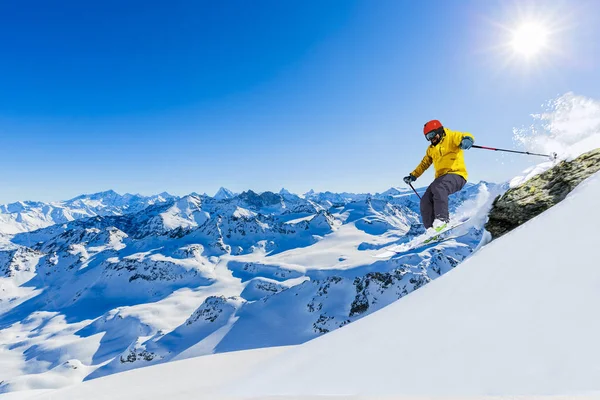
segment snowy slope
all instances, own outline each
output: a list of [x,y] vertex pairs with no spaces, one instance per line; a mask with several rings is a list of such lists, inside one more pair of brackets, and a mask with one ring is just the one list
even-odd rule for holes
[[[121,400],[130,399],[151,400],[216,399],[222,397],[208,392],[222,385],[228,385],[247,374],[263,361],[287,350],[286,346],[212,355],[208,357],[198,357],[121,373],[75,385],[58,390],[28,390],[5,394],[0,394],[0,400],[42,399],[47,400],[80,400],[84,399],[97,400]],[[51,383],[58,383],[61,377],[55,374],[45,373],[38,377],[41,386],[51,387]]]
[[485,247],[455,270],[399,301],[350,325],[301,345],[289,348],[273,348],[206,356],[122,373],[51,392],[16,392],[5,399],[92,399],[187,399],[200,393],[207,398],[261,399],[276,395],[283,399],[313,399],[317,395],[341,395],[345,398],[375,399],[383,395],[404,399],[427,396],[461,399],[469,396],[496,395],[508,400],[524,395],[553,395],[551,399],[591,398],[600,391],[599,343],[600,323],[593,317],[600,302],[600,270],[581,249],[593,248],[597,239],[593,225],[600,223],[600,217],[596,214],[587,225],[580,223],[600,195],[600,174],[582,184],[563,202],[517,229]]
[[236,386],[236,393],[259,396],[285,394],[453,395],[521,395],[582,394],[600,392],[600,345],[597,340],[600,335],[600,324],[594,316],[600,303],[600,268],[582,249],[594,249],[598,238],[595,227],[600,223],[600,215],[588,211],[596,206],[600,193],[600,175],[596,175],[575,190],[565,201],[511,233],[487,246],[455,270],[402,300],[347,327],[293,349],[272,360]]

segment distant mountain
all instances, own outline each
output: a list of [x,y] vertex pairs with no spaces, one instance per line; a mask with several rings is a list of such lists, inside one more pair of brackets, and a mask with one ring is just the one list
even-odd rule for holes
[[223,187],[221,187],[217,192],[214,197],[215,199],[220,200],[227,199],[231,198],[235,196],[235,193]]
[[128,194],[122,195],[110,190],[103,192],[79,196],[67,201],[45,203],[30,201],[18,202],[4,205],[0,205],[0,234],[12,234],[30,231],[53,225],[72,221],[83,218],[98,216],[121,215],[138,212],[151,205],[165,203],[177,197],[164,192],[158,195],[146,196]]
[[386,191],[379,193],[375,194],[375,197],[391,197],[401,195],[411,194],[414,192],[408,187],[404,187],[400,188],[396,187],[392,187]]
[[[31,231],[84,218],[96,216],[116,216],[136,213],[150,206],[165,204],[180,198],[164,192],[157,195],[147,196],[127,194],[122,195],[110,190],[103,192],[78,196],[69,200],[49,203],[30,201],[22,201],[0,206],[0,234],[8,235]],[[407,207],[419,213],[418,200],[412,191],[401,188],[391,188],[385,192],[374,194],[366,194],[323,192],[309,191],[301,197],[282,188],[279,193],[265,192],[259,194],[249,190],[238,195],[223,187],[213,197],[193,193],[189,195],[210,203],[215,201],[232,200],[232,204],[239,203],[241,207],[268,214],[274,212],[314,212],[356,201],[364,201],[370,198],[387,201],[395,205]],[[462,199],[471,195],[466,192],[471,188],[479,186],[469,183],[461,193]],[[418,188],[418,192],[423,193],[426,188]]]
[[340,193],[328,192],[330,191],[322,192],[315,192],[311,189],[309,192],[305,193],[303,197],[308,200],[310,200],[319,204],[326,207],[330,207],[336,205],[341,205],[349,202],[356,201],[363,201],[370,197],[372,197],[371,194],[357,194],[344,192]]

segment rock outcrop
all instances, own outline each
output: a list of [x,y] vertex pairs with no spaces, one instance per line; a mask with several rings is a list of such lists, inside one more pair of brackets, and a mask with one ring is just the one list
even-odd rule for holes
[[489,219],[485,227],[491,234],[494,240],[540,214],[561,201],[581,182],[600,170],[600,148],[582,155],[571,161],[564,161],[543,173],[516,187],[510,189],[504,194],[495,199],[489,214]]

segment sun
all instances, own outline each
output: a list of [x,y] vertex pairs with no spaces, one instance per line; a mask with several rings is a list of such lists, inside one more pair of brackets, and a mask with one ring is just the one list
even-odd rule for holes
[[567,44],[570,39],[570,32],[578,27],[575,17],[570,8],[566,8],[562,6],[540,8],[530,1],[521,1],[517,4],[511,4],[512,0],[508,0],[506,7],[500,8],[497,14],[498,20],[490,19],[485,27],[492,27],[488,35],[480,35],[485,41],[492,39],[493,44],[489,47],[488,52],[493,56],[489,58],[498,69],[513,69],[527,74],[536,73],[554,68],[563,60],[568,59],[570,50]]
[[534,22],[525,22],[516,29],[512,31],[512,37],[511,46],[514,52],[519,54],[528,58],[533,57],[548,47],[548,41],[549,31],[543,24]]

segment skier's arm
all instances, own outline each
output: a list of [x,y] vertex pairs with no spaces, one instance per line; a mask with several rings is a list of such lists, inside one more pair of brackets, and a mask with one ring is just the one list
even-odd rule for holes
[[433,161],[431,156],[427,152],[426,154],[420,163],[411,174],[412,175],[416,178],[420,177],[431,165]]
[[451,138],[453,143],[457,147],[462,149],[467,149],[471,147],[464,148],[462,144],[464,139],[467,139],[467,141],[470,141],[470,145],[474,144],[474,137],[471,133],[465,132],[451,131],[452,138]]

